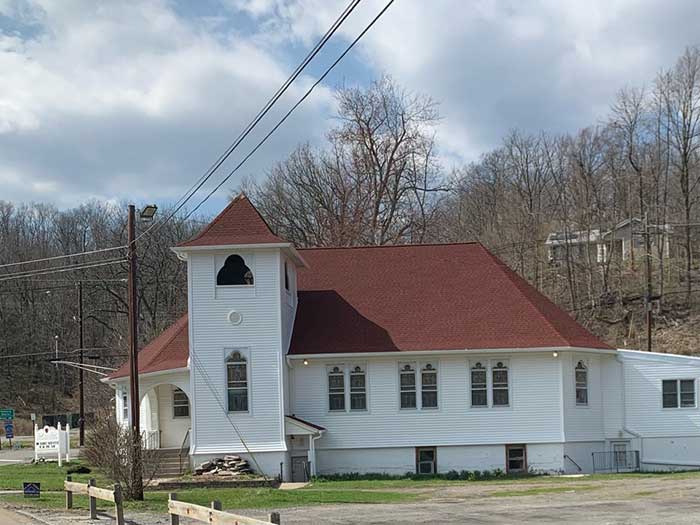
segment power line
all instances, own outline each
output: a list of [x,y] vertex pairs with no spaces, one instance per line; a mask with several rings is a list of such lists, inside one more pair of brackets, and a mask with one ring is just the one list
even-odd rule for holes
[[345,9],[288,78],[263,107],[226,150],[195,183],[185,193],[176,203],[174,209],[166,218],[152,226],[138,236],[136,240],[160,228],[174,217],[177,213],[211,177],[258,124],[281,97],[311,61],[319,52],[357,6],[361,0],[352,0]]
[[393,4],[394,0],[390,0],[385,6],[365,28],[350,44],[343,52],[326,70],[318,79],[281,119],[263,138],[223,180],[219,182],[201,202],[190,212],[186,215],[185,220],[198,210],[222,185],[226,183],[235,172],[242,167],[245,163],[267,140],[305,100],[311,93],[326,77],[335,67],[373,26],[389,8]]
[[81,252],[50,257],[17,262],[0,264],[0,268],[3,268],[41,262],[45,262],[67,258],[89,255],[108,252],[126,248],[128,246],[123,246],[113,247]]
[[79,265],[70,265],[62,267],[48,268],[40,270],[35,270],[4,275],[0,277],[0,282],[26,278],[35,276],[36,275],[43,275],[81,270],[118,264],[123,264],[125,259],[112,259],[95,263],[87,263]]

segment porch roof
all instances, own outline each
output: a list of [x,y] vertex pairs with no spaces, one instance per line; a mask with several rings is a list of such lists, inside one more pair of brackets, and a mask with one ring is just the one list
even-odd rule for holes
[[317,435],[326,431],[327,430],[323,427],[304,420],[293,415],[285,415],[285,433],[288,435],[308,435],[306,434]]

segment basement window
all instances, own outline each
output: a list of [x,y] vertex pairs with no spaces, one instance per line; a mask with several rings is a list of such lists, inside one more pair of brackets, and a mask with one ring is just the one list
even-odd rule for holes
[[254,285],[254,280],[253,273],[245,263],[244,259],[239,255],[234,254],[227,257],[223,266],[219,271],[217,275],[217,285],[222,286]]
[[416,470],[417,474],[431,475],[437,473],[436,456],[436,447],[421,447],[416,449]]
[[695,379],[675,379],[671,380],[662,380],[662,404],[663,408],[692,408],[696,407],[695,394]]

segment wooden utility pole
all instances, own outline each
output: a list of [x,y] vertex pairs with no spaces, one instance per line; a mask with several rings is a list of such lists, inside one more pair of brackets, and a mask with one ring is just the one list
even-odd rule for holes
[[134,499],[143,500],[143,486],[141,452],[140,415],[140,401],[138,378],[138,309],[136,287],[137,261],[135,241],[135,205],[128,205],[128,263],[129,267],[128,276],[129,331],[130,377],[130,407],[132,438],[132,492]]
[[84,371],[82,367],[84,360],[84,337],[83,314],[83,292],[82,281],[78,281],[78,311],[79,333],[79,361],[81,366],[79,369],[79,446],[83,447],[85,443],[85,429],[84,422],[85,418],[84,403]]
[[651,240],[648,221],[648,214],[645,213],[644,218],[644,227],[645,255],[646,289],[645,295],[646,333],[646,348],[650,353],[652,350],[652,325],[653,321],[652,316],[652,276],[651,253]]

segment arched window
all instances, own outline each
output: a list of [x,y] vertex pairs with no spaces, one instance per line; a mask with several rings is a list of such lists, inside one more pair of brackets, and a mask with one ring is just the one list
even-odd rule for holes
[[335,366],[328,371],[329,410],[334,411],[341,411],[345,410],[345,393],[344,370],[337,366]]
[[438,392],[437,369],[432,364],[428,363],[423,366],[421,373],[421,408],[438,408]]
[[408,363],[400,366],[400,408],[405,409],[415,409],[417,405],[416,392],[416,375],[415,368]]
[[186,393],[182,389],[175,387],[173,389],[173,418],[190,417],[189,400]]
[[350,369],[350,410],[367,410],[366,379],[365,370],[360,366],[356,366]]
[[248,364],[244,355],[239,351],[233,351],[226,360],[227,377],[228,412],[247,412],[249,408],[248,391],[249,384],[248,377]]
[[223,286],[236,285],[254,285],[254,280],[253,273],[245,263],[244,259],[239,255],[234,254],[227,257],[223,266],[219,271],[217,275],[217,285]]
[[499,361],[492,369],[492,400],[493,406],[507,406],[509,403],[509,387],[508,368],[504,362]]
[[576,400],[576,405],[580,406],[584,406],[588,405],[588,377],[587,375],[588,371],[584,361],[579,361],[575,368],[575,378]]
[[474,407],[480,407],[487,406],[488,403],[487,398],[487,373],[486,369],[481,362],[477,362],[471,369],[471,405]]

